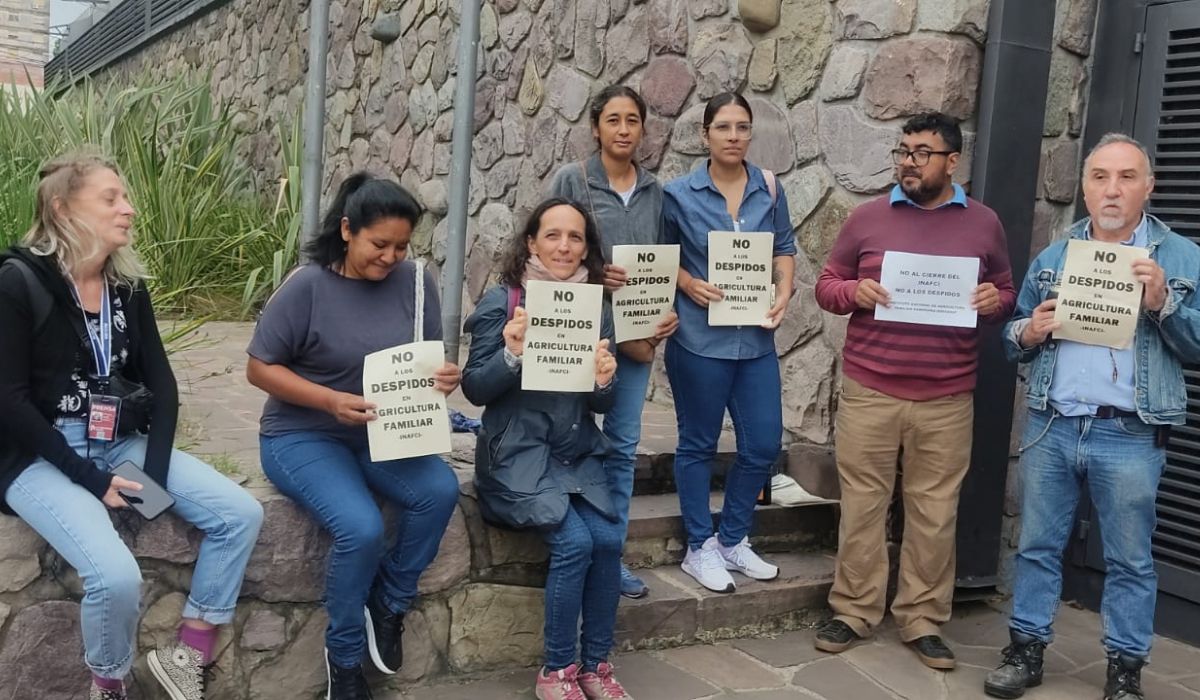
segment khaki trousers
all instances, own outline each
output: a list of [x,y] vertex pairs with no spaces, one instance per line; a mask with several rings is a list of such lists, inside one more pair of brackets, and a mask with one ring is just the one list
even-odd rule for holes
[[870,389],[845,376],[836,421],[836,458],[841,488],[841,514],[838,555],[829,603],[837,619],[843,620],[860,636],[869,636],[884,616],[889,567],[884,528],[896,478],[898,454],[902,462],[902,490],[905,516],[897,594],[891,608],[903,641],[909,642],[926,635],[939,634],[939,626],[949,620],[954,583],[956,522],[959,494],[970,461],[973,418],[973,399],[971,391],[926,401],[901,400]]

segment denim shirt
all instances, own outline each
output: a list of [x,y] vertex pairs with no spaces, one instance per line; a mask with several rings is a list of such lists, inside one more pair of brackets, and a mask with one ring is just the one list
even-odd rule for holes
[[[1187,400],[1182,364],[1200,359],[1200,295],[1196,292],[1200,273],[1200,247],[1169,229],[1161,220],[1146,213],[1149,256],[1164,269],[1168,294],[1164,307],[1158,312],[1142,309],[1138,319],[1134,345],[1135,408],[1141,420],[1149,424],[1183,424],[1186,418]],[[1026,395],[1027,406],[1045,411],[1060,343],[1052,339],[1032,348],[1022,348],[1018,340],[1030,321],[1033,309],[1044,300],[1061,277],[1067,242],[1063,239],[1052,244],[1033,261],[1022,285],[1013,318],[1004,328],[1003,341],[1006,354],[1012,360],[1031,364]],[[1086,218],[1071,226],[1069,239],[1086,239],[1091,220]]]
[[[670,182],[664,188],[663,217],[664,244],[680,244],[680,266],[694,277],[708,280],[708,234],[712,231],[771,232],[775,235],[773,257],[795,255],[797,250],[784,190],[777,180],[776,197],[772,197],[761,169],[746,161],[745,166],[748,177],[738,212],[738,221],[733,221],[727,210],[725,199],[710,178],[707,158],[693,171]],[[715,359],[753,359],[775,352],[774,331],[757,326],[709,327],[708,311],[691,300],[686,294],[678,292],[675,307],[679,317],[679,327],[673,339],[691,353]]]

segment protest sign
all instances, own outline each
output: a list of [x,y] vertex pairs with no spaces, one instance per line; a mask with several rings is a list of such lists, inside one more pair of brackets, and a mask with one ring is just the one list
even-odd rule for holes
[[611,294],[616,343],[653,337],[657,325],[671,309],[674,301],[679,263],[679,245],[617,245],[612,248],[612,264],[626,269],[627,279],[625,285]]
[[1075,239],[1068,242],[1065,261],[1058,292],[1058,300],[1054,318],[1062,325],[1052,333],[1054,338],[1120,349],[1129,347],[1134,337],[1144,284],[1133,275],[1132,264],[1135,259],[1150,257],[1145,248]]
[[595,387],[595,349],[599,341],[602,312],[603,286],[596,284],[566,283],[531,280],[526,285],[526,311],[529,317],[522,357],[522,389],[529,390],[571,392],[591,392]]
[[876,305],[875,318],[882,321],[972,328],[977,326],[977,312],[970,305],[972,291],[978,286],[979,259],[973,257],[937,256],[888,251],[883,256],[880,284],[889,294],[891,301],[890,306]]
[[708,308],[708,322],[710,326],[723,326],[760,325],[764,323],[772,303],[773,286],[771,276],[775,234],[767,232],[728,232],[712,231],[708,238],[708,282],[718,287],[724,294],[724,299],[710,302]]
[[375,462],[450,452],[451,448],[451,432],[445,394],[435,388],[434,374],[444,363],[444,344],[440,341],[425,341],[397,346],[367,355],[364,360],[363,395],[365,400],[375,404],[376,419],[366,424],[371,458]]

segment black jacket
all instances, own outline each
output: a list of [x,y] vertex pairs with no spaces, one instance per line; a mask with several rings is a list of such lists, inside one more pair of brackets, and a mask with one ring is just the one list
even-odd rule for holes
[[[59,399],[67,390],[71,375],[80,358],[91,357],[79,334],[85,320],[54,260],[14,247],[0,255],[0,492],[0,511],[11,513],[5,497],[11,484],[38,456],[45,459],[99,498],[105,493],[113,477],[70,449],[64,437],[53,425]],[[143,283],[133,289],[118,287],[126,314],[129,357],[121,375],[146,386],[155,394],[144,471],[159,484],[166,483],[178,411],[178,390],[155,322],[150,297]],[[34,336],[35,322],[29,290],[22,272],[2,262],[10,257],[19,258],[31,267],[54,299],[50,316]]]
[[[520,369],[510,369],[504,360],[502,331],[508,320],[508,289],[501,285],[486,292],[464,326],[471,335],[471,346],[462,379],[462,392],[473,404],[485,406],[476,445],[475,481],[482,513],[488,521],[513,528],[555,529],[565,517],[571,494],[580,495],[608,518],[616,520],[605,463],[611,445],[596,425],[594,413],[605,413],[614,402],[613,383],[589,393],[522,391]],[[612,343],[613,331],[610,312],[605,306],[601,335]]]

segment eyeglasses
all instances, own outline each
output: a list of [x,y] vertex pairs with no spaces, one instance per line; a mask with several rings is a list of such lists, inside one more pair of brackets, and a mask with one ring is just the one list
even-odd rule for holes
[[910,151],[904,148],[898,148],[891,151],[892,159],[895,165],[902,165],[910,156],[915,166],[922,167],[927,165],[932,155],[950,155],[958,151],[936,151],[923,149],[914,151]]
[[724,123],[712,124],[707,128],[723,138],[729,138],[731,134],[736,133],[737,137],[747,139],[751,137],[753,129],[753,124],[744,122],[742,123]]

